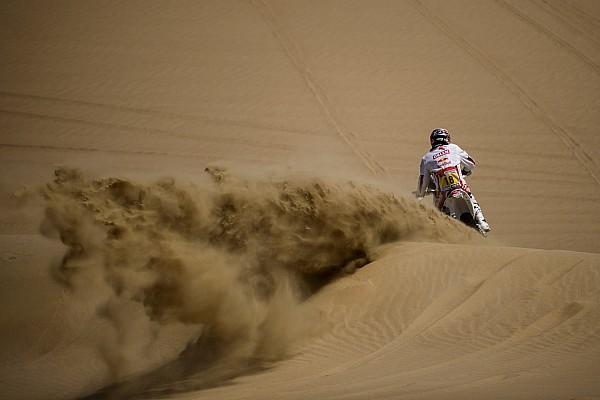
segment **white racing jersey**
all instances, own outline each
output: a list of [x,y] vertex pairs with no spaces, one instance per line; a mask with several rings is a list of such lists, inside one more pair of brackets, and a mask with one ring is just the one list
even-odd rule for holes
[[448,144],[439,146],[430,150],[422,159],[420,167],[420,175],[418,187],[418,192],[420,196],[424,196],[427,187],[429,186],[431,177],[433,177],[437,190],[443,192],[447,192],[453,189],[460,187],[470,193],[470,190],[464,179],[461,169],[468,171],[472,170],[475,166],[474,160],[469,156],[467,152],[455,144]]

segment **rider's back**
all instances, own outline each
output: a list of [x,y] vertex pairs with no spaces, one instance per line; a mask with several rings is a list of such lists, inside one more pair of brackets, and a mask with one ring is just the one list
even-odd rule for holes
[[430,150],[422,159],[421,170],[422,175],[431,175],[434,179],[438,190],[448,190],[455,187],[460,186],[467,188],[461,169],[470,170],[475,166],[474,162],[462,148],[455,144],[450,144],[438,146]]

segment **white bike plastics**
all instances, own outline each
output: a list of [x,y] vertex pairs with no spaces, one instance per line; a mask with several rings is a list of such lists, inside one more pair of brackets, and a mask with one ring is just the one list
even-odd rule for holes
[[[462,222],[466,225],[473,228],[479,232],[482,236],[487,237],[487,232],[480,228],[474,219],[475,211],[471,198],[467,192],[459,188],[450,191],[442,207],[441,211],[453,218]],[[425,195],[431,194],[435,194],[436,190],[431,190],[429,187],[426,191]]]

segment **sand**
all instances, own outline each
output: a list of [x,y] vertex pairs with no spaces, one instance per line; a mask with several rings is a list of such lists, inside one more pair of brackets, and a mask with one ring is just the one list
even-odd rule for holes
[[[600,215],[596,212],[600,190],[599,145],[600,101],[600,3],[594,0],[208,1],[49,2],[4,1],[0,7],[0,341],[0,398],[15,399],[133,398],[238,399],[525,399],[600,399]],[[474,157],[478,165],[468,181],[493,229],[487,239],[433,210],[429,199],[419,202],[412,197],[431,129],[449,128],[453,139]]]

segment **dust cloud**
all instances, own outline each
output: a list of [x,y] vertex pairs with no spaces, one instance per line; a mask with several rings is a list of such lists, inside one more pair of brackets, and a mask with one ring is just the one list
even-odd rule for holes
[[[380,245],[401,240],[428,240],[446,242],[463,242],[474,236],[470,231],[413,200],[401,198],[368,185],[298,176],[258,179],[236,177],[222,168],[210,167],[206,170],[214,180],[209,184],[180,184],[168,176],[148,185],[121,178],[88,179],[77,169],[58,168],[55,180],[42,189],[46,209],[42,230],[43,235],[59,238],[66,247],[64,258],[52,266],[52,276],[67,288],[72,297],[92,308],[108,327],[93,343],[110,372],[109,388],[89,398],[120,397],[154,391],[188,390],[217,384],[232,377],[286,357],[301,340],[316,333],[324,322],[310,305],[310,297],[329,282],[371,262],[373,249]],[[167,359],[148,356],[170,335],[183,343],[181,354]]]

